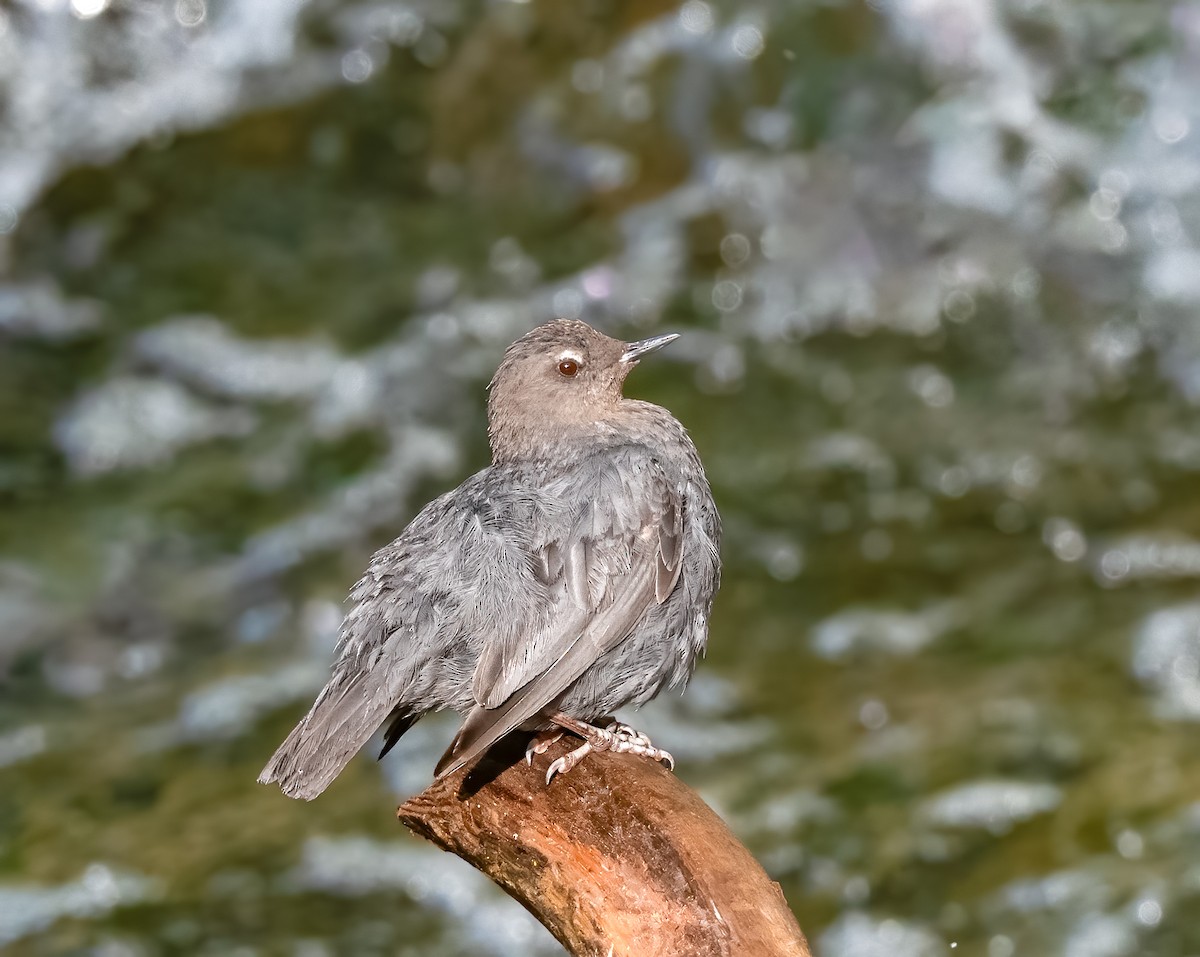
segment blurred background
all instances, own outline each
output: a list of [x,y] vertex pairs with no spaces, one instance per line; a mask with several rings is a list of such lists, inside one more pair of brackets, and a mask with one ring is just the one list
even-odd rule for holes
[[636,716],[780,882],[822,957],[1200,954],[1200,430],[1200,3],[1133,0],[850,0],[493,2],[281,0],[0,0],[0,948],[11,955],[552,955],[550,936],[468,867],[406,835],[391,815],[398,798],[423,788],[455,722],[423,721],[381,765],[364,754],[317,803],[298,804],[253,779],[324,679],[345,594],[368,560],[430,498],[486,463],[484,386],[505,345],[537,321],[569,315],[628,338],[673,329],[686,336],[634,375],[629,391],[670,407],[695,435],[726,520],[725,573],[709,651],[689,692]]

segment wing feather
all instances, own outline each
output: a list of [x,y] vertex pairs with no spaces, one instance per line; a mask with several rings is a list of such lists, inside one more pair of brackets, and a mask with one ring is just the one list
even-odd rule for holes
[[665,497],[661,517],[658,523],[658,545],[656,570],[655,597],[659,604],[665,602],[675,587],[681,572],[682,511],[675,497],[668,493]]
[[[556,596],[550,616],[540,627],[513,634],[510,641],[495,641],[484,649],[473,675],[473,690],[478,706],[471,712],[436,770],[442,776],[474,760],[503,736],[553,705],[600,657],[624,640],[652,604],[665,602],[679,581],[683,510],[678,493],[659,471],[645,470],[630,487],[620,483],[624,496],[597,495],[584,503],[565,540],[548,541],[530,561],[535,573]],[[600,476],[600,486],[612,476]]]

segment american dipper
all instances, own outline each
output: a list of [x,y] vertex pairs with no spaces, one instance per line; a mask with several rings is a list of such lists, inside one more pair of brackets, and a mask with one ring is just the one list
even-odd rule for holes
[[450,708],[466,718],[434,772],[440,777],[474,761],[510,731],[538,732],[525,756],[541,753],[565,730],[583,738],[583,744],[551,764],[545,780],[570,769],[591,750],[630,752],[673,764],[671,755],[625,724],[596,725],[621,706],[645,704],[665,687],[683,687],[707,641],[709,612],[719,581],[719,519],[697,451],[682,425],[663,407],[622,397],[623,381],[641,357],[678,338],[668,334],[628,344],[605,336],[581,321],[556,320],[535,328],[509,347],[489,387],[488,428],[493,463],[425,507],[395,541],[378,551],[350,596],[353,606],[341,627],[332,678],[263,770],[259,782],[276,782],[287,795],[310,800],[320,794],[386,720],[383,756],[424,713]]

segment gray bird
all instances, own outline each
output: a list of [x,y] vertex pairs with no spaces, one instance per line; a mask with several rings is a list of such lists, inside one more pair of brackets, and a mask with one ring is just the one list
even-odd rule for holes
[[581,321],[557,320],[535,328],[510,346],[489,387],[488,428],[493,463],[425,507],[395,541],[378,551],[350,596],[353,606],[341,627],[332,678],[262,772],[259,782],[276,782],[287,795],[311,800],[322,792],[382,724],[387,724],[381,758],[422,715],[448,707],[466,718],[435,771],[439,778],[475,760],[511,731],[540,732],[525,754],[541,753],[565,730],[584,738],[582,745],[550,765],[546,780],[571,768],[592,749],[631,752],[673,764],[671,756],[627,725],[595,725],[623,706],[644,704],[666,687],[684,687],[707,641],[709,613],[719,581],[720,520],[697,451],[682,425],[665,408],[621,396],[624,380],[641,357],[678,338],[669,334],[629,344],[607,337]]

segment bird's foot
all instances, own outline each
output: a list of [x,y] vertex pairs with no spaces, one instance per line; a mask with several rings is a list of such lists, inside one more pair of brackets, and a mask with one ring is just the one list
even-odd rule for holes
[[648,736],[627,725],[615,722],[606,727],[598,727],[562,714],[556,714],[550,719],[560,727],[584,739],[584,744],[553,761],[547,771],[546,781],[548,785],[556,774],[568,772],[592,751],[611,751],[615,753],[631,753],[663,762],[671,770],[674,766],[674,758],[669,752],[654,746]]
[[525,751],[525,758],[528,765],[532,765],[534,755],[543,755],[564,736],[564,730],[550,729],[538,733],[531,739]]
[[649,737],[643,732],[639,731],[633,727],[612,719],[612,722],[604,726],[609,732],[623,737],[627,737],[631,740],[647,747],[653,749],[652,743]]

